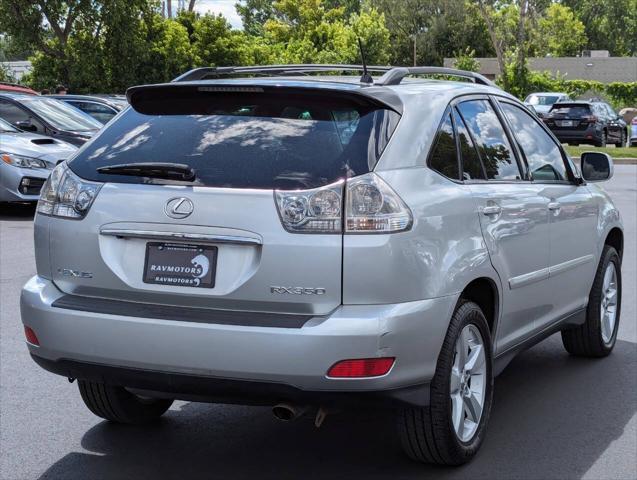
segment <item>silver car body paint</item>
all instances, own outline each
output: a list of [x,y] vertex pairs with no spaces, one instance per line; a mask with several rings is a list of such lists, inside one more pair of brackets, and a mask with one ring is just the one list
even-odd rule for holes
[[74,153],[78,148],[68,143],[37,134],[24,132],[8,132],[0,131],[0,153],[14,154],[38,159],[44,161],[47,168],[22,168],[0,161],[0,202],[13,202],[36,201],[40,196],[24,194],[18,190],[21,179],[25,177],[47,179],[52,169],[59,161],[64,160]]
[[[374,170],[407,204],[414,218],[409,232],[366,235],[293,234],[283,228],[270,190],[106,183],[83,221],[73,221],[38,215],[35,221],[37,275],[23,289],[21,305],[23,322],[36,330],[42,346],[28,345],[32,353],[49,360],[69,359],[106,365],[225,378],[279,382],[310,390],[362,391],[392,389],[430,382],[453,310],[463,290],[475,279],[489,279],[498,293],[493,338],[496,356],[508,351],[584,308],[606,236],[612,228],[622,228],[619,213],[601,187],[590,184],[550,185],[532,182],[490,182],[465,184],[447,179],[426,166],[426,159],[446,107],[458,96],[472,94],[508,96],[496,88],[464,83],[434,81],[382,87],[403,101],[402,118]],[[205,236],[237,240],[218,243],[217,283],[212,290],[142,283],[145,243],[164,234]],[[306,314],[312,318],[300,328],[222,325],[55,308],[51,303],[66,295],[189,308],[194,307],[287,315]],[[340,359],[394,356],[398,360],[389,374],[378,378],[347,380],[326,378],[327,369]],[[187,218],[168,218],[164,212],[166,203],[175,198],[186,198],[195,206]],[[482,212],[492,202],[499,202],[503,212],[493,218]],[[363,87],[306,81],[321,84],[321,88],[350,90]],[[65,269],[92,273],[92,278],[60,274]],[[286,85],[287,79],[257,79],[254,83]],[[561,203],[557,212],[547,209],[551,202]]]

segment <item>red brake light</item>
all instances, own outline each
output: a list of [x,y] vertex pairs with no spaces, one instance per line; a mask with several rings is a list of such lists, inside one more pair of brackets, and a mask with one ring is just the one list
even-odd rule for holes
[[33,329],[27,326],[24,326],[25,337],[26,337],[27,342],[33,345],[39,346],[40,344],[38,339]]
[[385,358],[352,359],[339,361],[330,368],[327,374],[328,377],[337,378],[357,378],[382,376],[389,372],[395,361],[395,357],[383,357]]
[[593,123],[597,121],[599,119],[594,115],[584,116],[583,119],[584,121],[588,121],[589,123]]

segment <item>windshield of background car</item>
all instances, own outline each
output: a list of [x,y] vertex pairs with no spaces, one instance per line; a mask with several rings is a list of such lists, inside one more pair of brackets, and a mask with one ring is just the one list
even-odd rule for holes
[[0,132],[5,132],[17,133],[21,131],[12,125],[6,121],[2,119],[0,119]]
[[526,102],[532,105],[552,105],[558,101],[559,96],[532,95],[531,95],[527,98]]
[[197,94],[177,101],[157,99],[139,109],[146,113],[141,113],[132,108],[124,112],[70,162],[71,169],[80,176],[90,180],[129,183],[173,184],[177,181],[136,176],[99,173],[98,168],[116,165],[155,162],[184,164],[194,169],[196,177],[190,184],[214,187],[271,189],[299,189],[320,187],[344,178],[368,173],[373,169],[393,132],[400,117],[398,113],[358,99],[306,93],[275,92],[233,92]]
[[34,96],[20,100],[23,104],[41,117],[55,128],[64,131],[90,131],[98,129],[103,126],[91,117],[76,108],[58,100]]
[[576,105],[560,104],[555,106],[550,110],[550,114],[555,115],[560,115],[567,116],[572,118],[576,118],[591,115],[591,111],[590,106],[586,105]]

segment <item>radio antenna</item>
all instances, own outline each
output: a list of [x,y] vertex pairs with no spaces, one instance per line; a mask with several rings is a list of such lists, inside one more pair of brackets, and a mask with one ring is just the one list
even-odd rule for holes
[[362,62],[363,70],[363,74],[360,79],[360,83],[369,84],[373,84],[373,78],[368,72],[366,60],[365,53],[361,39],[358,36],[358,43]]

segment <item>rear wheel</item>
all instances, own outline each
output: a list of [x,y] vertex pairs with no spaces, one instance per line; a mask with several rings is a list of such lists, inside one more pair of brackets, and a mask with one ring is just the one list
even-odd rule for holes
[[617,147],[624,147],[626,144],[626,133],[622,131],[620,134],[620,138],[619,142],[614,145]]
[[430,386],[430,406],[422,408],[406,408],[398,412],[397,424],[402,444],[407,455],[416,461],[446,465],[459,465],[467,462],[476,454],[484,438],[491,408],[493,384],[492,373],[492,354],[490,332],[485,318],[479,306],[472,302],[462,300],[454,313],[439,357],[435,375]]
[[155,420],[165,413],[172,404],[173,400],[144,398],[133,394],[123,387],[109,385],[83,380],[77,380],[81,396],[85,404],[95,415],[116,423],[139,424],[147,423]]
[[594,144],[598,147],[606,147],[607,145],[607,134],[605,130],[602,132],[600,139]]
[[609,355],[615,345],[620,316],[621,304],[621,267],[619,255],[615,249],[609,246],[605,246],[589,297],[585,323],[580,326],[562,331],[562,338],[565,349],[570,353],[574,355],[592,357],[603,357]]

